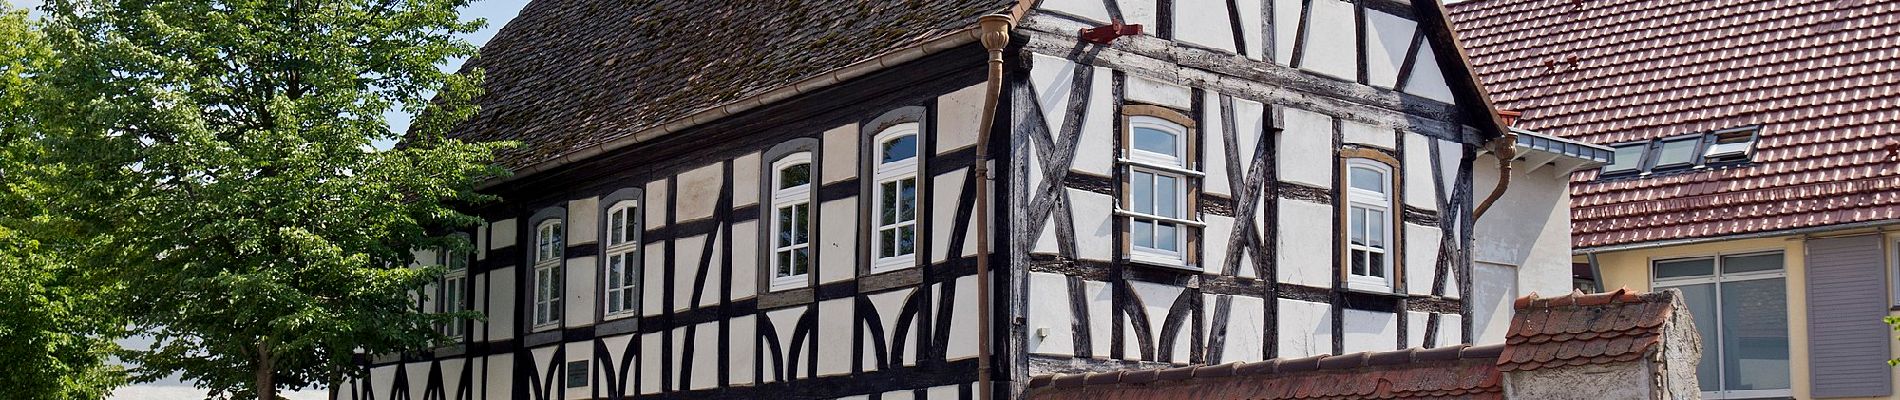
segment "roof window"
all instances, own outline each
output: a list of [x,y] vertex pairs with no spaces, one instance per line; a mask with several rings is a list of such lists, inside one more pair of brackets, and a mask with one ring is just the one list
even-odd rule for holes
[[1746,126],[1688,135],[1684,135],[1613,145],[1614,155],[1612,162],[1602,167],[1600,177],[1619,177],[1629,175],[1648,175],[1654,173],[1734,165],[1748,162],[1753,153],[1760,126]]
[[1759,127],[1743,127],[1722,130],[1711,133],[1711,142],[1703,156],[1705,164],[1740,162],[1749,160],[1754,150],[1754,146],[1758,136]]

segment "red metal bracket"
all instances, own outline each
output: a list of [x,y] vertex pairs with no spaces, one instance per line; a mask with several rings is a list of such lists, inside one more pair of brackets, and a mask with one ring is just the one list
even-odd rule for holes
[[1093,43],[1106,45],[1118,38],[1123,36],[1142,35],[1142,25],[1138,24],[1124,24],[1119,20],[1115,20],[1110,24],[1092,28],[1082,29],[1079,34],[1083,40]]

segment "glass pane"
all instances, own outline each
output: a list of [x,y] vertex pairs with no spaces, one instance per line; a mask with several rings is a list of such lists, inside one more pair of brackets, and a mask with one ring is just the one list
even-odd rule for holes
[[1154,214],[1174,218],[1179,218],[1181,213],[1179,211],[1177,192],[1179,178],[1165,175],[1156,175],[1155,199],[1156,203]]
[[1173,251],[1180,251],[1179,246],[1178,229],[1175,224],[1167,223],[1157,223],[1156,226],[1155,238],[1156,244],[1155,248],[1162,250]]
[[1351,250],[1350,252],[1351,256],[1350,273],[1356,275],[1367,275],[1366,268],[1366,250]]
[[1745,255],[1737,256],[1723,256],[1722,267],[1723,273],[1727,274],[1778,270],[1782,269],[1783,254],[1779,253],[1770,254]]
[[1717,299],[1714,284],[1698,284],[1694,285],[1676,286],[1682,293],[1693,323],[1702,339],[1703,350],[1697,373],[1701,391],[1717,391],[1721,385],[1720,379],[1720,355],[1717,332],[1720,326],[1716,313]]
[[1382,278],[1386,277],[1385,268],[1385,254],[1380,252],[1368,252],[1368,262],[1366,266],[1369,277],[1370,276]]
[[807,273],[809,260],[808,259],[809,247],[802,247],[797,249],[793,250],[792,263],[792,270],[794,275],[803,275]]
[[897,212],[897,187],[900,182],[894,181],[881,183],[880,188],[880,225],[888,225],[896,220]]
[[1678,140],[1664,142],[1658,152],[1656,166],[1667,166],[1673,164],[1686,164],[1694,161],[1695,149],[1699,144],[1699,140]]
[[1630,171],[1639,168],[1642,163],[1644,154],[1647,148],[1647,144],[1633,144],[1629,145],[1619,146],[1614,148],[1614,162],[1602,168],[1604,172],[1617,172]]
[[793,225],[792,221],[794,208],[790,207],[782,207],[777,212],[777,247],[782,247],[791,245],[793,241],[792,233],[793,229]]
[[807,184],[810,180],[810,163],[800,163],[783,168],[779,172],[779,183],[778,188],[783,189]]
[[635,302],[635,291],[630,289],[621,291],[621,299],[624,309],[633,309]]
[[792,226],[794,243],[808,243],[809,204],[799,204],[793,206],[794,213],[794,217]]
[[1351,167],[1349,177],[1349,184],[1352,188],[1366,190],[1378,193],[1385,193],[1384,174],[1380,171],[1375,169],[1364,167]]
[[625,236],[625,209],[620,209],[613,212],[610,217],[608,238],[610,244],[619,244],[624,242]]
[[1153,128],[1139,127],[1133,130],[1133,148],[1159,154],[1171,156],[1178,156],[1176,138],[1174,134]]
[[885,142],[883,146],[883,163],[887,163],[910,159],[916,156],[916,135],[905,135]]
[[1654,279],[1662,279],[1682,277],[1712,276],[1714,269],[1714,259],[1690,259],[1685,260],[1657,261],[1654,266]]
[[899,254],[906,255],[915,253],[915,225],[909,225],[899,228]]
[[1348,224],[1350,228],[1350,234],[1349,239],[1351,244],[1360,245],[1362,246],[1366,244],[1366,209],[1355,206],[1350,208]]
[[778,277],[791,276],[791,263],[790,259],[791,255],[791,251],[776,251],[775,272],[775,276]]
[[1144,220],[1131,220],[1130,238],[1134,246],[1144,248],[1155,248],[1153,239],[1154,229],[1152,223]]
[[1365,239],[1370,247],[1384,249],[1385,247],[1384,239],[1386,235],[1385,222],[1387,218],[1383,210],[1366,210],[1366,234]]
[[1726,390],[1770,390],[1790,388],[1788,325],[1784,279],[1776,278],[1721,283],[1721,325],[1724,386]]
[[1144,172],[1136,171],[1131,174],[1130,186],[1132,193],[1132,201],[1131,207],[1133,211],[1147,213],[1152,213],[1154,209],[1154,187],[1153,183],[1154,175]]
[[887,229],[879,231],[880,257],[893,257],[894,255],[896,241],[896,233],[894,229]]
[[916,182],[914,178],[910,178],[899,181],[901,189],[899,192],[898,200],[899,218],[895,221],[912,221],[915,219],[916,197]]

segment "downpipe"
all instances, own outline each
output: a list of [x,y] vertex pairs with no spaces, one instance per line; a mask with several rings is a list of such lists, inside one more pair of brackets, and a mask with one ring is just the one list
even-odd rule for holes
[[1517,133],[1507,130],[1504,134],[1488,144],[1492,153],[1498,160],[1498,170],[1499,175],[1497,184],[1487,198],[1476,207],[1472,219],[1474,223],[1482,218],[1493,204],[1502,197],[1511,184],[1511,175],[1513,171],[1513,162],[1518,156],[1516,147]]
[[988,400],[993,397],[992,372],[992,307],[990,262],[990,199],[989,142],[1002,89],[1004,67],[1003,52],[1010,39],[1010,34],[1014,21],[1013,17],[1003,14],[981,16],[976,34],[987,51],[988,59],[987,88],[979,131],[976,141],[973,171],[978,181],[975,190],[976,246],[977,334],[977,399]]

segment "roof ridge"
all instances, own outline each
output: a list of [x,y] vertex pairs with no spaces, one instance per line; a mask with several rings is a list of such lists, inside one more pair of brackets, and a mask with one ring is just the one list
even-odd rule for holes
[[1029,388],[1052,387],[1061,388],[1092,385],[1137,384],[1185,380],[1193,378],[1210,378],[1263,375],[1280,375],[1293,373],[1404,365],[1414,363],[1494,359],[1503,353],[1504,344],[1475,346],[1468,343],[1434,348],[1410,348],[1402,350],[1379,352],[1361,352],[1339,355],[1319,355],[1296,358],[1280,358],[1251,362],[1234,362],[1212,365],[1187,366],[1158,369],[1123,370],[1081,373],[1053,373],[1034,376],[1029,381]]

